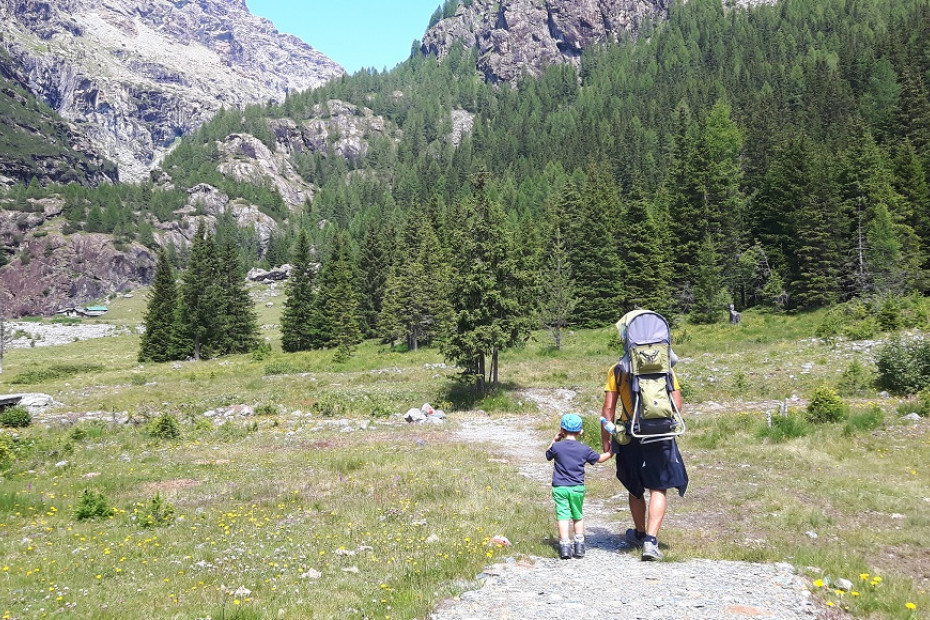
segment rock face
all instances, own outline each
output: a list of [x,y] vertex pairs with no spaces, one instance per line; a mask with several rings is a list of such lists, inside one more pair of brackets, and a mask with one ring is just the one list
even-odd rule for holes
[[190,246],[199,223],[202,219],[208,231],[215,231],[217,219],[228,212],[240,228],[250,228],[255,231],[260,247],[264,249],[272,233],[277,230],[278,225],[274,219],[260,211],[258,207],[240,200],[230,200],[228,196],[209,184],[200,184],[188,190],[189,196],[187,206],[175,212],[176,219],[169,222],[155,224],[158,229],[155,235],[156,242],[163,247],[172,244],[178,248],[186,248]]
[[288,91],[316,87],[345,72],[338,65],[297,38],[277,32],[269,21],[250,15],[244,0],[9,0],[0,0],[0,45],[9,54],[20,83],[87,136],[103,155],[118,163],[120,180],[138,180],[160,161],[175,139],[198,127],[222,107],[238,107],[257,102],[280,101]]
[[23,77],[7,55],[0,53],[0,107],[3,111],[3,125],[0,142],[0,185],[28,184],[34,176],[41,184],[78,182],[92,186],[113,182],[116,178],[116,167],[99,155],[86,137],[48,108],[39,104],[31,93],[21,86]]
[[549,65],[560,63],[580,64],[581,53],[586,47],[614,40],[623,34],[636,35],[646,21],[666,18],[672,0],[473,0],[469,7],[460,4],[454,16],[440,21],[427,31],[422,40],[421,52],[444,57],[455,44],[478,49],[478,69],[492,82],[517,80],[525,75],[538,76]]
[[8,263],[0,269],[0,307],[8,318],[28,315],[51,314],[58,310],[63,299],[74,305],[82,305],[117,292],[125,291],[151,281],[154,274],[155,257],[151,251],[138,244],[117,246],[110,236],[101,234],[77,234],[66,236],[56,230],[60,209],[49,201],[43,213],[19,213],[0,210],[0,248],[16,248]]

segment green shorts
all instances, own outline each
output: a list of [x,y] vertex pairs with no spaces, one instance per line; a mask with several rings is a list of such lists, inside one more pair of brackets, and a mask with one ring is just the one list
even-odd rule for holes
[[578,485],[576,486],[558,486],[552,487],[552,497],[555,503],[556,515],[558,520],[573,520],[577,521],[583,519],[583,503],[585,495],[585,485]]

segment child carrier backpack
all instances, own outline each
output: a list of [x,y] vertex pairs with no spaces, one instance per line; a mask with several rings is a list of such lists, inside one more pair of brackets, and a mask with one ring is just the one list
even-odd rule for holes
[[685,432],[685,423],[671,395],[674,390],[674,380],[672,369],[678,359],[672,350],[670,329],[667,320],[657,313],[646,310],[635,310],[624,315],[617,324],[623,346],[623,355],[613,370],[619,391],[622,381],[627,381],[634,410],[625,412],[630,434],[644,443],[668,440]]

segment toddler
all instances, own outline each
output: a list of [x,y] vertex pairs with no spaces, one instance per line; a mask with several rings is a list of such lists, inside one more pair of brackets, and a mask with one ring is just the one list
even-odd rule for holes
[[[585,465],[606,462],[612,455],[611,451],[599,454],[577,439],[582,433],[582,418],[575,414],[569,413],[562,416],[559,433],[546,451],[546,459],[554,462],[552,485],[552,496],[555,503],[559,537],[559,551],[561,559],[580,558],[585,555],[584,523],[582,510],[585,493]],[[570,521],[574,521],[574,542],[570,538]]]

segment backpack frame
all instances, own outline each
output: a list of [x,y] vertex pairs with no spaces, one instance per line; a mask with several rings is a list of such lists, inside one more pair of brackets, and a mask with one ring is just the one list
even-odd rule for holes
[[669,440],[684,433],[686,429],[685,421],[671,395],[674,390],[674,380],[672,368],[678,360],[671,347],[671,333],[667,320],[659,314],[646,310],[636,310],[624,315],[617,324],[624,351],[620,360],[614,367],[615,379],[619,390],[621,380],[626,380],[633,405],[633,412],[626,412],[631,436],[638,438],[642,444]]

